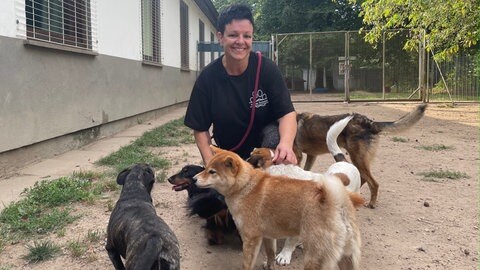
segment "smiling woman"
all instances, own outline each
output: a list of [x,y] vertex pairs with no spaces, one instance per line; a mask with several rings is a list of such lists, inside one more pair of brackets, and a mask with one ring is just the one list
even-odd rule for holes
[[[229,149],[235,148],[235,152],[243,158],[247,158],[254,147],[259,147],[261,143],[261,130],[273,121],[279,121],[280,142],[276,147],[274,160],[278,163],[291,163],[296,164],[297,160],[292,150],[294,137],[296,133],[296,116],[287,87],[278,68],[271,60],[261,56],[257,57],[251,52],[253,40],[254,26],[252,12],[248,6],[241,4],[234,4],[225,8],[219,15],[217,37],[224,50],[224,54],[205,68],[198,78],[193,88],[185,119],[185,125],[193,129],[196,143],[205,164],[212,158],[212,153],[209,147],[213,137],[208,130],[213,126],[213,133],[215,142],[220,148]],[[251,114],[254,120],[251,122]]]
[[253,26],[251,22],[247,20],[233,20],[230,24],[226,25],[224,33],[218,32],[218,39],[220,43],[224,48],[225,54],[222,60],[222,64],[224,65],[228,75],[237,76],[242,74],[246,69],[248,65],[248,57],[251,50],[253,39]]

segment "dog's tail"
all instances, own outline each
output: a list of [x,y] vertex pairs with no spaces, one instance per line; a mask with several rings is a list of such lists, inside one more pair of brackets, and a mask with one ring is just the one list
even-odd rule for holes
[[404,131],[411,127],[420,120],[423,116],[427,106],[427,104],[422,104],[418,106],[414,110],[403,116],[396,121],[392,122],[375,122],[375,126],[376,124],[380,130],[385,132],[392,133],[396,133]]
[[351,200],[354,207],[357,208],[363,205],[364,205],[365,201],[363,197],[358,193],[356,192],[349,192],[349,194],[350,200]]
[[336,122],[330,127],[327,133],[326,137],[326,141],[329,152],[332,154],[336,162],[345,161],[346,161],[345,155],[339,147],[337,141],[337,139],[339,135],[344,129],[348,124],[350,121],[354,116],[353,115],[349,115],[343,119]]

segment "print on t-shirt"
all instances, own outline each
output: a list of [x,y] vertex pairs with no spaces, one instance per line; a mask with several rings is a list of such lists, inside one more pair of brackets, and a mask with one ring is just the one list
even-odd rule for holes
[[[255,105],[256,108],[263,107],[267,105],[268,103],[268,97],[266,93],[265,93],[260,89],[258,89],[257,93],[257,97]],[[252,96],[251,96],[249,104],[250,104],[250,108],[252,107],[253,93],[252,91]]]

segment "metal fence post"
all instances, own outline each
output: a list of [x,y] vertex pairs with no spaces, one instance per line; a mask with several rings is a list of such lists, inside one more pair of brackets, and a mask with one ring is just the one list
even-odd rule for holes
[[382,60],[383,58],[382,63],[382,99],[385,100],[385,42],[386,44],[385,35],[385,31],[382,31]]
[[349,31],[345,32],[345,54],[344,73],[344,78],[345,98],[345,102],[349,102],[350,100],[349,82],[350,72],[350,63],[349,56],[350,58],[349,51]]

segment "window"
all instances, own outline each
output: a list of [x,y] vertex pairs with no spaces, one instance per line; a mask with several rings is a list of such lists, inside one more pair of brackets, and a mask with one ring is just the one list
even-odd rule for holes
[[181,52],[181,69],[184,69],[189,70],[189,38],[188,17],[188,6],[184,1],[180,1],[180,24]]
[[161,35],[160,24],[160,0],[141,0],[142,16],[142,48],[143,60],[148,62],[161,63],[161,52],[160,39]]
[[27,38],[30,39],[38,40],[84,49],[92,50],[92,26],[91,5],[90,0],[25,0],[26,26]]
[[[200,19],[199,21],[199,41],[200,43],[204,43],[205,39],[204,37],[205,35],[205,28],[204,24]],[[203,69],[205,66],[205,52],[201,51],[199,57],[199,61],[200,69]]]

